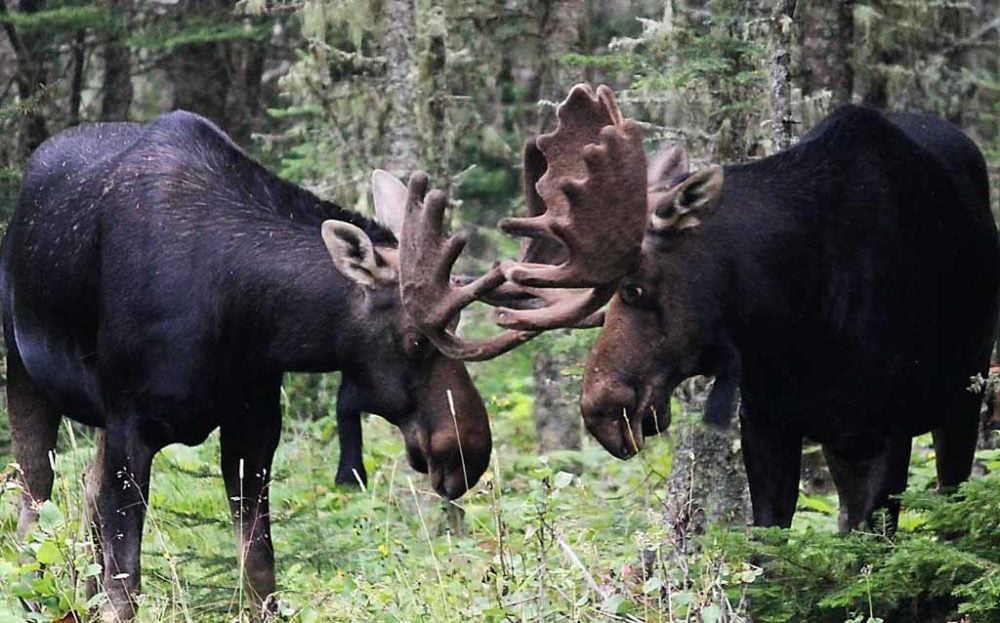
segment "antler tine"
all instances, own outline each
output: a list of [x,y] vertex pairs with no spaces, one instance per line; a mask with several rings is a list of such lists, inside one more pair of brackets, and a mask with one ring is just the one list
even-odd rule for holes
[[588,328],[602,325],[603,315],[599,310],[614,295],[614,285],[585,289],[523,288],[545,304],[541,307],[533,309],[496,308],[492,317],[497,324],[506,328],[527,331],[543,331],[558,328]]
[[448,327],[461,310],[486,292],[499,286],[505,280],[502,273],[496,265],[486,274],[464,285],[452,286],[450,280],[451,270],[468,240],[462,233],[446,238],[442,235],[443,219],[446,198],[443,192],[437,190],[427,193],[428,179],[424,172],[416,172],[410,177],[406,210],[400,241],[400,293],[404,309],[418,329],[445,355],[453,358],[472,361],[488,359],[499,355],[533,338],[538,332],[507,330],[486,340],[467,340],[454,334]]
[[[633,121],[624,119],[609,88],[601,85],[595,94],[588,85],[576,85],[557,110],[558,124],[556,131],[539,137],[535,143],[547,162],[547,172],[535,183],[535,189],[547,208],[544,213],[526,218],[506,219],[499,224],[506,233],[533,238],[556,238],[566,250],[568,259],[558,265],[528,261],[503,263],[502,268],[507,279],[519,285],[554,288],[604,287],[615,281],[631,268],[637,256],[646,222],[646,163],[639,128]],[[542,314],[534,314],[537,321],[541,321]]]

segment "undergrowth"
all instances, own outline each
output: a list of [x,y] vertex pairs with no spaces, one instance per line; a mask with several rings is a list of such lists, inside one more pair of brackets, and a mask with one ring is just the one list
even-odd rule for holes
[[[285,431],[275,462],[271,503],[282,621],[667,621],[707,623],[730,621],[961,621],[1000,622],[1000,478],[992,474],[974,479],[949,499],[932,493],[933,459],[926,440],[918,440],[899,532],[836,535],[836,498],[831,493],[803,494],[792,530],[712,530],[703,537],[700,551],[682,560],[665,546],[661,496],[672,458],[669,437],[653,441],[637,460],[618,462],[589,439],[583,450],[540,457],[534,452],[528,374],[518,360],[504,368],[480,367],[477,382],[490,407],[496,442],[492,465],[476,487],[455,504],[464,515],[457,524],[422,476],[409,470],[397,431],[376,417],[365,420],[365,461],[371,477],[367,490],[342,490],[333,485],[337,451],[333,400],[337,383],[293,376],[285,393]],[[218,438],[214,435],[200,447],[169,446],[156,458],[143,549],[143,591],[138,621],[247,621],[249,610],[241,591],[223,484],[218,468]],[[0,463],[7,465],[0,507],[0,623],[60,620],[70,612],[86,613],[103,598],[86,599],[86,582],[100,575],[87,546],[81,476],[94,444],[88,430],[64,424],[53,500],[41,507],[41,520],[23,545],[16,544],[16,508],[19,495],[4,416],[0,425]],[[989,469],[1000,467],[998,451],[982,451],[978,462]],[[39,603],[41,613],[25,612],[21,599]]]

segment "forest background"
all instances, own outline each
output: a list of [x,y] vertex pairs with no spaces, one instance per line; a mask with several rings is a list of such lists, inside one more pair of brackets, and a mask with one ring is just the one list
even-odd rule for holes
[[[0,6],[0,216],[10,218],[26,158],[45,138],[79,122],[150,119],[178,107],[208,116],[272,171],[342,205],[371,213],[367,176],[376,167],[401,175],[423,168],[451,197],[453,225],[473,230],[467,273],[518,250],[494,229],[497,219],[521,212],[519,145],[554,124],[554,106],[577,81],[615,87],[624,113],[643,122],[649,150],[664,143],[685,145],[696,166],[761,158],[789,144],[839,104],[854,102],[891,110],[931,110],[958,125],[976,141],[989,161],[994,214],[1000,208],[1000,6],[998,0],[509,0],[498,2],[471,0],[131,1],[76,2],[5,0]],[[916,448],[901,532],[834,537],[836,500],[816,449],[808,447],[799,514],[791,532],[765,531],[748,540],[743,526],[747,503],[735,431],[710,431],[698,423],[705,382],[697,379],[677,392],[673,434],[630,463],[618,463],[582,435],[576,400],[582,359],[595,332],[555,332],[496,362],[473,366],[477,384],[489,403],[496,441],[495,463],[478,487],[448,512],[405,463],[401,444],[389,426],[373,417],[365,423],[368,490],[344,491],[333,487],[335,375],[289,377],[285,390],[286,430],[276,467],[274,500],[282,616],[290,620],[426,620],[875,621],[1000,621],[1000,483],[988,473],[1000,463],[992,433],[985,431],[975,481],[954,500],[931,496],[934,458],[925,439]],[[198,448],[169,448],[157,461],[146,545],[143,620],[232,620],[245,617],[213,440]],[[6,466],[0,507],[0,621],[53,620],[89,609],[82,581],[95,572],[85,555],[79,515],[79,474],[92,449],[91,432],[67,425],[59,458],[57,495],[25,550],[46,571],[34,578],[14,542],[16,467]],[[6,418],[0,418],[0,469],[11,461]],[[44,604],[36,619],[19,608],[22,596]],[[464,330],[481,330],[487,316],[471,313]]]

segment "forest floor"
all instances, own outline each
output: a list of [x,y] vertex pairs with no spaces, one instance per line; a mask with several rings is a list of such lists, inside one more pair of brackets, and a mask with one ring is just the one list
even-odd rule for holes
[[[465,512],[460,519],[431,491],[425,476],[408,468],[399,432],[379,417],[365,418],[365,463],[370,475],[367,490],[346,490],[333,485],[338,450],[334,415],[335,377],[292,377],[285,395],[285,430],[275,461],[271,505],[282,619],[296,621],[708,621],[739,620],[741,584],[755,581],[760,571],[743,560],[726,561],[723,549],[713,552],[712,573],[688,582],[686,591],[672,590],[678,579],[644,574],[641,561],[663,541],[662,494],[671,463],[671,438],[654,439],[639,457],[625,463],[611,457],[589,438],[580,452],[557,452],[541,459],[534,450],[529,364],[492,364],[475,367],[476,381],[490,409],[495,442],[492,466],[471,491],[454,504]],[[218,435],[198,447],[170,446],[156,457],[143,548],[143,593],[139,621],[239,621],[246,616],[246,596],[241,593],[228,508],[218,464]],[[45,575],[31,588],[49,607],[46,621],[56,620],[60,608],[85,603],[82,577],[98,572],[83,552],[81,473],[93,450],[93,437],[86,429],[65,425],[57,459],[56,493],[30,543],[36,558],[49,563]],[[20,621],[24,614],[11,594],[25,580],[15,541],[17,489],[9,466],[0,502],[0,623]],[[793,531],[836,531],[835,495],[803,496]],[[912,486],[926,489],[930,481],[927,451],[917,450]],[[0,464],[9,463],[9,440],[5,414],[0,425]]]

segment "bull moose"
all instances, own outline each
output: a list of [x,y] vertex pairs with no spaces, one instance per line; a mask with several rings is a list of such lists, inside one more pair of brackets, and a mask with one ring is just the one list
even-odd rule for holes
[[[821,442],[841,498],[840,529],[853,528],[884,506],[895,524],[900,504],[891,496],[905,490],[912,436],[933,430],[939,487],[951,489],[970,475],[981,394],[969,390],[971,377],[986,373],[997,322],[1000,249],[990,209],[985,161],[973,142],[950,124],[928,114],[887,114],[853,105],[839,108],[788,150],[748,164],[707,167],[691,174],[683,149],[665,149],[648,161],[636,122],[623,118],[609,89],[577,85],[557,110],[557,130],[528,142],[524,151],[525,192],[531,216],[504,220],[500,228],[531,240],[525,259],[498,267],[509,282],[504,288],[565,293],[540,309],[497,309],[497,322],[508,329],[485,343],[469,342],[430,327],[428,335],[446,355],[468,359],[527,332],[571,325],[610,301],[601,331],[585,365],[581,410],[588,430],[616,457],[629,458],[641,450],[645,436],[668,428],[670,394],[681,381],[695,375],[715,376],[704,418],[715,425],[728,422],[741,391],[741,437],[755,524],[789,526],[796,506],[802,443],[805,437]],[[429,244],[418,254],[407,247],[420,236],[409,235],[400,251],[415,266],[453,261],[447,245]],[[562,248],[561,260],[530,262],[531,245]],[[431,284],[414,284],[428,290],[424,302],[434,300]],[[421,221],[421,214],[408,215],[406,227]]]
[[[347,211],[267,172],[205,118],[176,111],[147,124],[107,123],[78,126],[55,136],[38,148],[28,163],[18,204],[2,243],[0,280],[8,373],[7,391],[14,455],[21,468],[24,495],[17,528],[22,536],[37,516],[37,503],[50,497],[54,476],[49,461],[62,415],[103,430],[96,458],[88,470],[87,499],[103,547],[105,619],[122,620],[133,617],[140,576],[140,541],[154,453],[170,443],[199,444],[217,427],[221,432],[221,465],[248,588],[259,605],[276,589],[268,509],[268,491],[272,458],[280,433],[279,389],[284,371],[342,371],[338,414],[381,414],[401,429],[411,465],[429,474],[434,488],[446,498],[460,497],[487,467],[492,446],[486,410],[463,364],[437,351],[400,305],[397,244],[406,196],[388,174],[374,174],[376,220]],[[495,286],[504,278],[496,273],[468,286],[478,292]],[[342,465],[360,465],[360,455],[342,459]],[[427,176],[415,175],[413,184],[426,188]],[[360,450],[360,436],[347,445]]]

